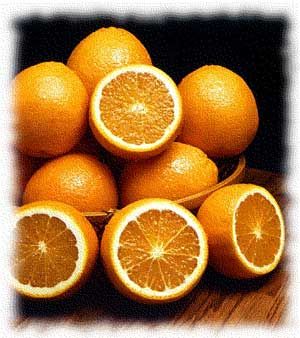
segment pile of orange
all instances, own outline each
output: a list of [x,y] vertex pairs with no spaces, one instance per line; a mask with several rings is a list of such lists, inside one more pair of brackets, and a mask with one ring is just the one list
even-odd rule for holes
[[[58,62],[44,62],[30,67],[20,72],[13,81],[13,110],[16,135],[15,146],[24,169],[17,168],[17,180],[16,199],[24,204],[17,210],[14,228],[14,254],[12,260],[12,282],[16,290],[24,296],[34,298],[62,298],[74,292],[89,278],[99,254],[111,283],[124,295],[139,302],[157,303],[174,301],[186,295],[200,280],[208,263],[225,276],[242,279],[257,277],[273,270],[279,263],[284,248],[284,224],[280,208],[268,191],[256,185],[238,184],[216,190],[204,201],[196,216],[175,201],[201,192],[218,184],[218,168],[214,160],[240,155],[254,139],[259,123],[257,106],[252,91],[240,76],[221,66],[204,66],[187,75],[178,85],[163,71],[153,66],[148,52],[138,38],[124,29],[111,27],[97,30],[81,41],[74,49],[65,65]],[[96,231],[84,215],[108,211],[114,215],[105,227],[102,238],[97,238]]]

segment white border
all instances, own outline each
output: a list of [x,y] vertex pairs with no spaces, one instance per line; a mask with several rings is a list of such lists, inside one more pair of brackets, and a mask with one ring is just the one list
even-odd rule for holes
[[235,327],[224,327],[220,331],[215,328],[200,325],[195,328],[184,328],[168,325],[161,327],[154,326],[149,330],[141,324],[123,323],[123,327],[117,328],[115,323],[99,321],[100,325],[92,324],[86,327],[75,327],[58,322],[54,324],[39,321],[25,330],[12,331],[9,324],[12,315],[13,299],[9,291],[6,272],[0,284],[1,296],[1,319],[0,332],[2,337],[12,336],[37,337],[45,336],[60,337],[121,337],[177,337],[188,334],[189,337],[241,337],[290,337],[298,337],[300,328],[299,269],[300,238],[299,233],[300,190],[299,185],[300,179],[300,156],[299,135],[300,125],[299,46],[300,36],[299,5],[297,0],[277,0],[271,1],[265,0],[227,1],[171,0],[167,1],[155,0],[145,2],[138,0],[129,1],[123,0],[71,2],[71,5],[60,0],[42,1],[34,0],[30,2],[22,1],[11,1],[0,5],[1,13],[0,27],[2,46],[0,55],[2,68],[0,85],[2,90],[1,101],[2,106],[0,118],[1,140],[0,192],[2,217],[1,246],[1,260],[4,270],[8,268],[8,257],[10,238],[10,226],[12,219],[12,208],[10,202],[10,189],[7,182],[12,182],[12,159],[9,145],[12,137],[10,132],[9,99],[9,82],[16,39],[12,27],[12,20],[26,15],[35,14],[50,16],[57,13],[74,14],[82,16],[99,13],[104,13],[124,16],[135,13],[137,16],[161,18],[165,15],[175,14],[181,16],[192,14],[208,15],[225,14],[233,15],[252,14],[266,15],[270,17],[284,15],[290,22],[287,54],[291,61],[288,70],[288,75],[290,89],[289,104],[289,133],[286,140],[289,146],[288,161],[289,175],[287,187],[291,204],[289,209],[287,223],[289,227],[290,235],[289,253],[290,257],[291,284],[289,288],[291,293],[287,316],[288,322],[283,327],[273,328],[252,325]]

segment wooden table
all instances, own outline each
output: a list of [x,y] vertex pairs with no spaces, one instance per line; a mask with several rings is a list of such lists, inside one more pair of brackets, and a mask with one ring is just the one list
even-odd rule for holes
[[[64,322],[77,325],[86,325],[106,322],[111,322],[116,326],[131,323],[135,324],[140,323],[148,327],[159,325],[167,323],[175,326],[210,324],[219,328],[225,325],[237,325],[241,323],[252,324],[262,324],[273,326],[284,323],[285,318],[284,314],[287,303],[287,290],[288,272],[286,267],[288,258],[284,257],[277,269],[269,275],[254,281],[238,281],[225,278],[208,268],[198,286],[185,298],[174,303],[155,306],[149,306],[138,304],[123,297],[114,289],[104,275],[99,263],[94,273],[90,280],[82,290],[72,297],[63,301],[42,303],[18,298],[18,313],[14,324],[19,328],[27,327],[38,321],[39,325],[54,325],[58,322]],[[267,188],[274,196],[279,203],[284,212],[288,202],[283,177],[277,174],[254,169],[247,169],[244,181],[261,185]]]

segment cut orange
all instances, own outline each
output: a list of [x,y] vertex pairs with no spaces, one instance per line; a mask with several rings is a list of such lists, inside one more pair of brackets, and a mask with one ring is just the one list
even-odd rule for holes
[[145,158],[153,156],[163,151],[175,139],[179,132],[182,121],[182,108],[180,95],[176,85],[170,77],[162,71],[152,66],[146,65],[133,65],[122,67],[110,73],[101,80],[96,87],[91,99],[90,110],[90,124],[93,132],[98,141],[109,151],[118,156],[131,159]]
[[278,264],[282,256],[285,239],[284,223],[281,211],[276,201],[270,193],[265,188],[250,184],[237,184],[231,186],[225,187],[211,194],[204,202],[200,208],[197,216],[204,228],[208,237],[209,248],[210,252],[209,263],[218,271],[230,277],[237,278],[253,278],[271,272]]
[[185,208],[167,199],[149,198],[132,203],[115,214],[105,228],[101,244],[101,254],[106,271],[114,286],[124,295],[131,299],[145,303],[158,303],[174,301],[186,295],[199,281],[207,265],[208,252],[206,236],[197,218]]
[[31,298],[56,298],[65,296],[77,290],[88,277],[94,265],[98,252],[98,240],[95,232],[91,224],[76,209],[63,203],[50,201],[44,201],[27,204],[17,210],[16,216],[13,253],[12,262],[13,267],[12,276],[12,283],[18,293]]
[[76,72],[81,79],[90,95],[101,78],[113,70],[122,66],[133,64],[151,64],[151,58],[145,47],[137,37],[125,29],[114,27],[103,27],[91,33],[78,43],[72,52],[67,62],[67,66]]

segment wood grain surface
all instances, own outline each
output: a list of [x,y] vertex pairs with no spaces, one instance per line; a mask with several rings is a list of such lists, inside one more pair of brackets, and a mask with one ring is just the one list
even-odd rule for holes
[[[57,321],[78,325],[87,325],[105,321],[120,325],[124,323],[141,323],[150,327],[167,323],[176,326],[186,325],[191,326],[200,325],[204,323],[219,327],[226,325],[255,324],[274,326],[284,323],[287,303],[288,280],[287,262],[289,258],[285,256],[275,271],[264,277],[249,281],[240,281],[228,279],[214,272],[211,268],[207,269],[201,281],[193,291],[182,300],[169,304],[151,306],[138,304],[123,297],[114,289],[106,278],[99,262],[88,283],[75,295],[63,301],[42,302],[26,300],[17,296],[17,309],[14,325],[19,328],[27,327],[36,322],[44,322],[53,326]],[[288,203],[288,197],[284,183],[284,178],[278,174],[254,169],[247,169],[244,181],[258,184],[267,188],[274,196],[280,205],[284,213]],[[288,244],[288,223],[287,225],[287,246]]]

